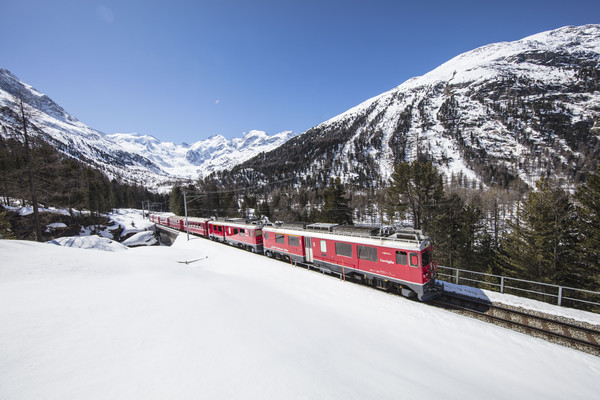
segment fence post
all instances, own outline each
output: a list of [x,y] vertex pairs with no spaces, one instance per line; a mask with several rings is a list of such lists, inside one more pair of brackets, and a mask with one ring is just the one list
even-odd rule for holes
[[504,276],[501,276],[500,291],[501,294],[505,293],[504,292]]
[[455,278],[457,286],[459,283],[459,271],[460,270],[456,269]]
[[561,306],[562,298],[562,290],[563,288],[559,286],[558,297],[558,305]]

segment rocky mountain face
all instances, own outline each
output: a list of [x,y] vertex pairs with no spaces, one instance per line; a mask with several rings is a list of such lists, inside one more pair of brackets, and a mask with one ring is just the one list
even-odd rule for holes
[[19,103],[22,99],[29,123],[29,132],[31,136],[49,143],[63,154],[81,161],[101,170],[111,178],[115,177],[127,183],[135,183],[157,190],[168,190],[174,181],[193,180],[212,172],[231,168],[238,163],[245,161],[260,153],[274,149],[296,134],[289,132],[284,132],[274,135],[268,135],[264,132],[252,131],[245,133],[242,137],[229,140],[219,135],[189,145],[162,142],[151,136],[134,133],[107,135],[91,128],[79,121],[47,96],[20,80],[10,72],[0,68],[0,134],[4,139],[13,138],[22,141],[21,124],[19,116]]
[[562,179],[566,185],[578,184],[584,173],[595,170],[600,149],[600,25],[567,27],[534,35],[518,41],[491,44],[459,55],[423,76],[413,78],[390,91],[368,100],[290,140],[275,150],[238,166],[237,174],[260,173],[265,180],[293,179],[319,186],[337,175],[354,187],[370,187],[387,181],[396,163],[420,158],[432,160],[448,179],[461,180],[462,185],[479,186],[496,184],[505,185],[514,180],[521,180],[531,186],[539,177],[548,176]]

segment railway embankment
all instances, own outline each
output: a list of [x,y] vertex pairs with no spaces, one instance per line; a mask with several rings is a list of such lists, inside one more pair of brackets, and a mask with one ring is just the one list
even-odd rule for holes
[[176,230],[157,224],[156,225],[156,231],[158,234],[161,245],[171,246],[178,236],[180,232]]

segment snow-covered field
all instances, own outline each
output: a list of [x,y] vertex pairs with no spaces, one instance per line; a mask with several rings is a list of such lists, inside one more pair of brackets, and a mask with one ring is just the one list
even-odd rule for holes
[[182,234],[172,247],[141,247],[118,252],[66,247],[30,242],[0,240],[0,399],[399,399],[594,399],[600,392],[600,358],[422,304],[349,283],[196,237],[188,242]]

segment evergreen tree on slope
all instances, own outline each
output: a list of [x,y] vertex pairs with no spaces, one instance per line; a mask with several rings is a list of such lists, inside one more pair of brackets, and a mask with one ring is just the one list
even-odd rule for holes
[[339,177],[335,178],[336,179],[331,178],[328,186],[324,194],[325,202],[322,212],[321,218],[321,222],[344,224],[353,224],[353,217],[352,219],[353,211],[349,206],[344,187]]
[[595,174],[590,176],[585,185],[579,187],[576,193],[576,198],[579,203],[577,210],[579,218],[578,221],[578,226],[581,236],[581,240],[578,247],[578,253],[585,269],[584,280],[588,282],[587,287],[591,290],[600,291],[600,166]]
[[390,185],[388,189],[388,209],[403,214],[407,212],[411,214],[414,228],[427,230],[435,215],[435,209],[438,204],[443,198],[444,194],[442,177],[438,172],[437,168],[429,161],[425,162],[416,160],[411,163],[403,163],[397,164],[391,177]]
[[574,219],[575,215],[573,207],[567,194],[560,187],[553,187],[547,179],[542,178],[536,184],[536,191],[530,192],[524,200],[520,203],[513,219],[508,223],[512,231],[504,235],[502,242],[502,249],[499,259],[504,273],[514,277],[564,285],[580,286],[578,271],[575,255],[576,236]]

